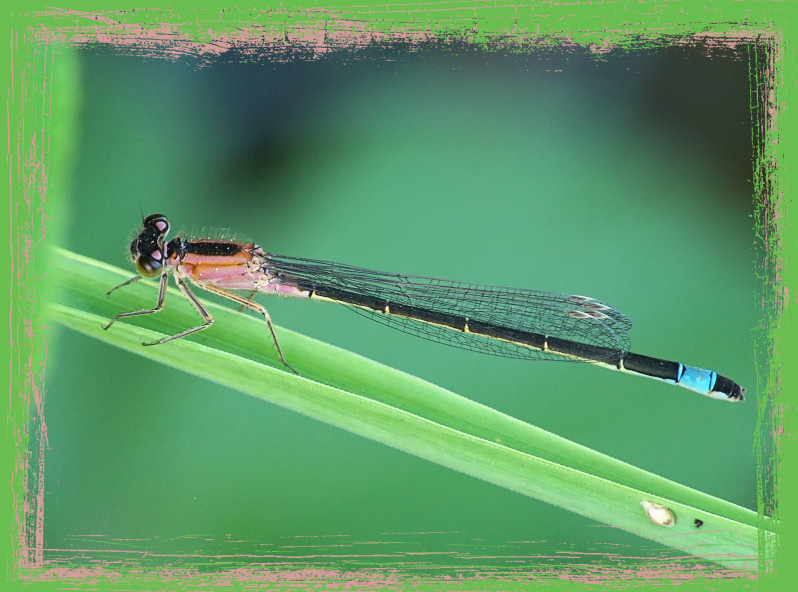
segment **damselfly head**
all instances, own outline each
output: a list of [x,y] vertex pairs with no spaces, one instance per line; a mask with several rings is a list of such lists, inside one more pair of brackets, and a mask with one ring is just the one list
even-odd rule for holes
[[169,224],[166,216],[159,214],[149,215],[144,221],[141,233],[131,242],[130,253],[139,274],[145,277],[153,277],[159,274],[166,257],[164,239],[169,230]]

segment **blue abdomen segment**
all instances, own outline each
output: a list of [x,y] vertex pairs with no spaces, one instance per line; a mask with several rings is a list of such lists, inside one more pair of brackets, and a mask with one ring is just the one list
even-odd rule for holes
[[717,378],[717,373],[699,368],[679,364],[681,367],[681,372],[677,384],[686,388],[692,390],[701,394],[708,395],[713,392]]
[[742,387],[730,379],[715,372],[670,361],[632,353],[628,353],[622,358],[620,369],[641,375],[662,380],[717,399],[733,401],[744,400]]

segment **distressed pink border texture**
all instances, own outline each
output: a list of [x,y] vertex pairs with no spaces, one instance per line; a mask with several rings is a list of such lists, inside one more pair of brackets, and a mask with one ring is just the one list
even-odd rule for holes
[[[198,10],[188,18],[168,10],[95,13],[54,9],[32,15],[39,25],[28,28],[41,64],[50,68],[53,48],[60,46],[112,45],[124,53],[166,59],[195,59],[197,65],[235,48],[242,56],[266,56],[273,60],[314,59],[336,51],[356,51],[377,45],[463,42],[519,53],[542,47],[586,48],[599,55],[618,48],[690,43],[711,49],[739,50],[740,44],[758,43],[767,46],[770,62],[761,66],[758,100],[761,137],[776,143],[774,120],[778,109],[773,76],[781,57],[777,36],[764,25],[725,25],[720,32],[692,32],[689,25],[665,27],[660,32],[634,25],[609,31],[598,16],[595,29],[579,36],[558,32],[557,21],[568,16],[569,6],[549,3],[545,11],[503,4],[458,3],[386,6],[375,12],[363,7],[339,11],[326,9],[227,11]],[[408,582],[450,584],[482,575],[498,582],[528,582],[555,577],[581,583],[639,580],[654,582],[757,577],[751,573],[708,566],[703,570],[672,557],[662,557],[631,568],[588,565],[556,567],[541,561],[539,569],[495,570],[482,574],[463,570],[459,577],[414,577],[400,568],[349,571],[298,565],[284,558],[261,556],[247,567],[204,573],[195,567],[147,570],[120,558],[95,561],[94,567],[73,567],[43,561],[43,465],[39,451],[47,446],[47,432],[43,414],[43,374],[47,348],[46,329],[28,307],[16,319],[12,313],[12,345],[36,342],[27,358],[19,360],[25,379],[22,408],[33,407],[30,433],[25,428],[15,434],[20,447],[13,479],[22,480],[25,495],[16,509],[20,553],[16,558],[19,573],[28,581],[59,581],[62,586],[120,584],[132,576],[149,585],[169,587],[184,577],[190,585],[229,585],[245,587],[268,584],[336,585],[356,589],[393,588]],[[24,277],[35,250],[43,246],[47,204],[48,104],[49,87],[45,81],[42,103],[44,116],[24,124],[35,126],[30,145],[15,147],[21,155],[19,169],[23,192],[12,206],[12,235],[22,236],[21,251],[11,253],[17,263],[14,290],[36,278]],[[769,146],[759,146],[760,167],[756,174],[757,191],[763,196],[772,195],[775,161]],[[770,283],[778,273],[778,263],[770,254],[758,265],[764,270],[763,308],[774,307],[775,316],[787,301],[769,298]],[[778,233],[776,207],[769,201],[758,212],[766,245],[774,244],[770,233]],[[34,227],[17,228],[14,221],[39,217]],[[27,425],[18,414],[8,418],[9,426]],[[254,558],[232,555],[226,558],[250,563]],[[571,552],[571,558],[581,564],[586,559]],[[759,438],[773,437],[772,430],[765,429]],[[778,443],[784,429],[777,426],[775,435]],[[539,557],[562,561],[563,555]],[[773,355],[773,343],[763,355]],[[491,15],[490,8],[504,12]],[[33,101],[33,96],[15,100]],[[25,451],[28,441],[35,446]],[[11,43],[25,43],[18,37]]]

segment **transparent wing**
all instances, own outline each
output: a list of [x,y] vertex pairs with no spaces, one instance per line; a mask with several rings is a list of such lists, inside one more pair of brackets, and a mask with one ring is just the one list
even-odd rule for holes
[[[327,261],[304,259],[268,254],[263,269],[276,276],[274,281],[324,293],[328,289],[361,297],[367,306],[399,304],[440,314],[451,315],[499,327],[565,339],[607,350],[591,350],[596,357],[608,360],[625,354],[629,349],[628,332],[632,324],[630,319],[610,305],[588,297],[466,283],[424,277],[385,273]],[[500,356],[529,359],[571,360],[557,354],[526,347],[520,344],[457,330],[425,321],[379,312],[356,306],[348,306],[353,310],[380,323],[410,334],[452,346]]]

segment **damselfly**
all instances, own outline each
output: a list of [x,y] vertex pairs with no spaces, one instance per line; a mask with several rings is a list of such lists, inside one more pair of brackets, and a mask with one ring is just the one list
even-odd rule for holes
[[[263,315],[282,363],[295,373],[282,352],[267,309],[250,298],[257,292],[342,303],[377,321],[410,334],[464,349],[513,358],[580,361],[668,382],[714,398],[732,401],[743,400],[744,389],[733,380],[708,370],[629,352],[630,319],[613,307],[590,297],[464,283],[424,277],[385,273],[327,261],[296,258],[267,253],[259,245],[208,239],[188,240],[178,237],[166,242],[169,224],[165,215],[156,214],[145,218],[140,234],[131,242],[130,253],[139,274],[109,291],[113,291],[143,278],[161,277],[156,308],[119,313],[105,327],[122,318],[156,313],[164,307],[169,274],[173,274],[178,287],[202,316],[204,323],[146,345],[156,345],[178,339],[209,327],[214,319],[191,290],[186,280]],[[248,292],[249,298],[235,291]]]

